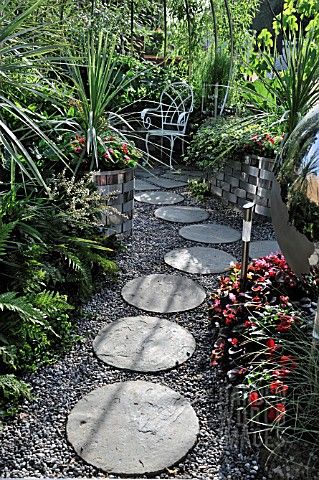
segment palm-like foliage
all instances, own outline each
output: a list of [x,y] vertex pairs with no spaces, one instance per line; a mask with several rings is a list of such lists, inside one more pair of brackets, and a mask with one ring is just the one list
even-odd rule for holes
[[[277,106],[282,109],[284,113],[283,118],[286,124],[286,137],[288,138],[301,118],[319,101],[319,66],[318,43],[319,28],[318,15],[318,6],[313,1],[310,12],[303,11],[302,2],[291,1],[286,2],[282,14],[274,18],[274,34],[266,30],[262,31],[257,40],[258,52],[256,65],[258,75],[265,88],[277,102]],[[283,46],[281,55],[278,54],[277,47],[281,40]],[[298,15],[302,17],[301,21]],[[314,20],[311,19],[314,14]]]
[[[41,92],[41,85],[46,81],[44,74],[49,69],[49,53],[53,52],[57,47],[51,45],[55,43],[52,35],[42,27],[32,24],[31,16],[44,0],[38,0],[16,17],[12,18],[11,7],[12,2],[7,0],[2,3],[2,14],[0,18],[0,76],[1,80],[0,87],[0,139],[1,155],[6,157],[13,158],[24,174],[45,186],[42,176],[23,139],[31,133],[43,139],[56,153],[62,160],[66,160],[63,155],[44,131],[43,124],[45,119],[38,113],[32,113],[22,106],[21,100],[27,92],[49,98],[50,96]],[[43,44],[43,39],[46,35],[50,44]]]
[[[78,104],[78,113],[77,118],[79,123],[79,127],[85,134],[87,141],[87,153],[91,158],[91,168],[99,168],[98,161],[98,144],[103,144],[102,135],[106,128],[110,126],[108,120],[111,108],[114,104],[116,97],[121,95],[124,90],[131,82],[135,80],[135,77],[125,78],[116,61],[116,50],[118,43],[118,37],[111,35],[106,35],[103,31],[96,35],[93,31],[89,31],[86,41],[83,46],[83,55],[80,60],[74,53],[70,56],[74,61],[69,62],[70,76],[71,80],[74,85],[77,96]],[[115,117],[118,115],[114,112],[112,112]],[[83,66],[80,65],[82,60]]]

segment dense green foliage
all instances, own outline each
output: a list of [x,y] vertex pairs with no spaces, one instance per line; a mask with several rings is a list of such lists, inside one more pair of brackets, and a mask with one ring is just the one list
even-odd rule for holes
[[273,158],[280,145],[282,139],[280,130],[274,118],[267,116],[262,115],[250,117],[231,117],[214,119],[210,119],[203,123],[194,135],[184,161],[195,163],[204,168],[214,169],[219,168],[229,159],[237,159],[242,160],[246,154],[257,154],[268,157]]
[[0,308],[1,312],[0,331],[0,348],[2,361],[0,367],[1,382],[4,390],[6,374],[9,383],[6,387],[5,401],[10,397],[10,387],[13,373],[34,370],[40,365],[50,362],[74,341],[75,330],[72,326],[72,315],[73,305],[78,305],[92,292],[94,279],[101,272],[114,274],[117,269],[116,264],[109,258],[112,251],[110,240],[98,233],[98,214],[106,208],[105,201],[95,190],[88,176],[76,181],[61,174],[47,182],[51,191],[51,198],[32,195],[24,198],[14,189],[0,196]]

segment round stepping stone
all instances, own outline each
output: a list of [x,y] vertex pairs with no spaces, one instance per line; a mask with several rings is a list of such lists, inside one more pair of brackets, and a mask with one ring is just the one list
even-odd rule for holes
[[184,238],[192,241],[210,244],[214,244],[229,243],[237,241],[241,238],[241,233],[232,228],[228,226],[216,224],[201,224],[197,225],[191,225],[182,227],[179,231],[179,235]]
[[135,177],[138,178],[146,178],[150,176],[150,172],[145,170],[141,170],[143,169],[139,170],[136,170],[135,173]]
[[270,255],[272,253],[280,253],[280,248],[277,242],[278,241],[270,240],[265,240],[261,241],[257,241],[251,242],[249,252],[250,258],[259,258],[261,257]]
[[188,248],[182,248],[173,250],[167,253],[164,258],[165,262],[172,267],[189,273],[200,274],[207,274],[224,272],[228,270],[231,262],[236,262],[236,259],[229,254],[221,250],[207,247],[192,247]]
[[206,297],[205,290],[194,281],[186,277],[174,275],[154,274],[145,276],[136,278],[128,282],[122,289],[122,295],[125,301],[131,305],[146,311],[160,313],[170,313],[190,310],[200,305]]
[[[190,180],[198,179],[200,177],[181,173],[182,174],[175,172],[177,173],[171,173],[163,174],[162,177],[177,181],[187,182]],[[204,174],[203,177],[204,178],[205,178]]]
[[171,192],[161,191],[155,192],[151,192],[135,194],[134,198],[138,201],[150,204],[159,205],[159,204],[170,205],[179,203],[183,201],[185,198],[181,195]]
[[97,356],[104,362],[117,368],[143,372],[155,372],[169,369],[179,365],[186,361],[194,352],[196,344],[194,338],[187,330],[176,323],[158,317],[142,316],[125,317],[103,328],[96,337],[93,343],[93,348]]
[[189,402],[178,393],[162,385],[144,381],[129,381],[111,384],[94,390],[80,400],[74,407],[69,415],[67,423],[67,435],[68,439],[79,456],[88,463],[106,472],[121,475],[136,475],[148,473],[157,473],[173,465],[183,458],[195,444],[199,431],[199,423],[195,412]]
[[186,182],[182,181],[177,181],[169,179],[164,177],[158,178],[153,177],[149,177],[148,179],[147,177],[147,181],[153,183],[153,184],[162,188],[171,189],[186,186],[187,184]]
[[181,206],[171,207],[161,207],[154,212],[155,217],[168,221],[172,222],[181,223],[194,223],[202,221],[207,220],[210,214],[203,209],[197,207]]
[[151,191],[158,190],[159,190],[159,187],[157,187],[143,180],[137,179],[135,179],[135,190],[144,191],[153,190]]

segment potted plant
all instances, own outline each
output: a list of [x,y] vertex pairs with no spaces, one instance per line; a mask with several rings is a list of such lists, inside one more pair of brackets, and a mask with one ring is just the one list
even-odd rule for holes
[[134,201],[134,170],[141,155],[138,149],[133,145],[119,136],[116,136],[107,130],[102,136],[97,138],[96,158],[92,161],[92,157],[87,154],[87,139],[84,135],[75,134],[70,136],[66,148],[75,165],[82,170],[88,170],[92,171],[93,179],[99,191],[102,195],[112,196],[106,202],[120,213],[103,214],[102,219],[103,224],[107,226],[106,233],[117,233],[129,235],[132,230],[132,224]]

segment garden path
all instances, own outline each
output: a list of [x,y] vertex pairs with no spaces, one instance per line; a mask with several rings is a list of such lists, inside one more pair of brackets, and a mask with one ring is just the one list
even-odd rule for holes
[[[3,477],[103,477],[105,471],[116,477],[122,473],[144,476],[144,472],[162,472],[154,475],[158,478],[247,480],[264,478],[260,471],[256,454],[248,448],[246,438],[231,419],[231,405],[226,382],[220,373],[208,366],[212,342],[205,298],[217,285],[218,274],[189,273],[188,269],[201,266],[201,252],[191,250],[196,246],[218,251],[239,259],[241,250],[240,234],[242,219],[240,213],[223,205],[219,199],[211,198],[204,205],[190,197],[185,186],[166,189],[166,193],[185,196],[181,206],[190,208],[189,213],[197,212],[201,218],[188,225],[158,218],[153,214],[161,205],[136,201],[133,236],[125,241],[126,249],[119,254],[118,261],[121,269],[118,282],[109,281],[85,308],[86,315],[79,319],[79,332],[85,339],[55,365],[49,366],[27,379],[32,383],[36,399],[31,402],[24,401],[22,415],[7,424],[0,452],[6,461]],[[255,240],[273,239],[271,223],[255,219],[253,233]],[[163,259],[169,253],[182,269],[178,271]],[[187,180],[192,173],[182,171],[181,180]],[[151,186],[153,177],[149,178],[144,174],[141,178]],[[66,441],[65,422],[68,417],[67,432],[71,445]],[[175,174],[164,172],[173,182]],[[154,293],[150,292],[149,285],[155,286]],[[209,270],[215,261],[213,255]],[[216,270],[224,270],[224,264]]]
[[[176,391],[154,382],[137,380],[111,384],[94,390],[79,400],[68,417],[67,430],[68,439],[80,457],[92,465],[112,474],[140,475],[159,472],[169,468],[181,461],[195,445],[199,432],[199,420],[190,402]],[[121,319],[103,327],[93,342],[95,353],[104,362],[116,368],[126,369],[135,372],[159,372],[172,368],[177,368],[195,352],[195,341],[192,335],[184,328],[164,318],[138,315]],[[193,310],[204,302],[207,293],[197,282],[183,275],[157,273],[136,277],[126,283],[122,289],[122,297],[128,304],[148,313],[170,314]],[[135,193],[135,200],[152,205],[167,205],[156,209],[154,215],[157,219],[178,224],[195,224],[196,228],[204,226],[218,232],[218,243],[222,245],[240,237],[239,232],[229,227],[199,223],[209,219],[209,213],[204,209],[188,205],[174,206],[185,199],[182,195],[159,190],[149,191],[149,184],[169,190],[187,186],[178,174],[171,174],[170,178],[160,175],[145,177],[144,171],[136,189],[143,189],[144,193]],[[163,260],[173,268],[191,274],[201,275],[225,272],[236,258],[221,249],[204,246],[191,246],[168,251]],[[199,242],[210,243],[211,239],[202,235],[203,237],[191,239],[194,243]],[[184,174],[183,179],[192,178],[191,174]]]

